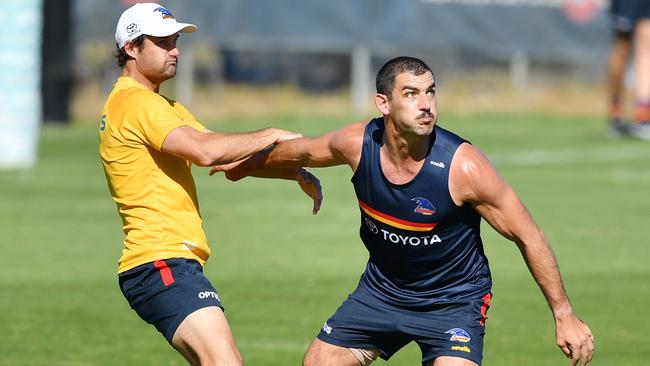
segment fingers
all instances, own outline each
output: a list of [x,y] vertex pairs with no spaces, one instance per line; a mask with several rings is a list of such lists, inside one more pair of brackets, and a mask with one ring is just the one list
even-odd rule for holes
[[219,166],[214,166],[210,169],[209,174],[211,176],[216,173],[220,171],[222,171]]
[[320,196],[316,198],[318,199],[314,199],[314,204],[312,212],[314,216],[315,215],[319,212],[321,205],[322,200],[322,196]]
[[320,182],[315,176],[305,169],[301,167],[297,172],[296,178],[298,183],[301,188],[308,196],[312,198],[313,204],[312,212],[315,216],[320,209],[323,197]]
[[587,326],[585,325],[586,330],[585,334],[587,334],[587,338],[583,344],[581,350],[581,366],[583,366],[592,361],[593,353],[595,348],[593,335]]
[[316,215],[320,209],[322,202],[323,198],[320,186],[320,184],[318,184],[317,188],[317,192],[316,197],[314,197],[313,215]]
[[566,345],[562,346],[560,346],[560,348],[567,358],[571,358],[571,352],[570,348]]
[[314,203],[313,209],[312,211],[313,215],[316,215],[320,209],[322,203],[323,197],[320,182],[317,178],[310,173],[308,173],[307,182],[312,185],[309,194],[312,198]]
[[594,339],[593,334],[590,329],[585,323],[581,321],[582,328],[582,332],[584,336],[583,340],[581,344],[580,355],[580,365],[583,366],[592,361],[593,353],[595,348],[594,343]]
[[589,328],[585,326],[585,330],[583,330],[582,337],[573,341],[566,341],[564,344],[560,345],[561,350],[567,357],[571,359],[571,366],[575,366],[577,365],[584,366],[592,361],[594,349],[594,341],[593,336]]

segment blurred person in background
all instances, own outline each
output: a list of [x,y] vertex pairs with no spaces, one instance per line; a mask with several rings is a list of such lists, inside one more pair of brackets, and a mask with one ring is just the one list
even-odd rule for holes
[[369,252],[369,259],[356,289],[325,323],[305,354],[304,365],[366,366],[379,357],[387,359],[413,340],[422,351],[422,366],[475,366],[481,364],[487,312],[490,305],[492,280],[480,233],[481,218],[485,220],[502,235],[517,245],[533,277],[543,292],[555,321],[556,343],[573,364],[586,365],[592,358],[594,348],[592,330],[575,315],[565,290],[554,254],[548,241],[512,188],[501,178],[485,156],[466,140],[437,125],[436,85],[431,69],[421,60],[410,57],[398,57],[387,62],[377,73],[375,103],[382,116],[363,122],[351,124],[316,138],[301,138],[283,142],[240,163],[214,167],[210,172],[225,171],[228,179],[238,180],[260,169],[349,165],[361,215],[359,235]]
[[[650,0],[611,0],[612,28],[614,32],[614,38],[608,62],[609,129],[609,135],[613,137],[628,135],[650,141]],[[626,65],[632,53],[634,53],[633,63],[635,76],[634,91],[634,113],[633,122],[629,125],[625,122],[624,113],[624,80]]]
[[[130,305],[142,319],[151,324],[193,365],[242,365],[242,359],[223,311],[223,306],[216,290],[203,273],[203,267],[211,252],[202,225],[195,185],[191,171],[192,164],[207,166],[237,161],[281,141],[301,137],[297,133],[271,128],[245,133],[221,133],[208,131],[182,104],[158,94],[161,83],[175,76],[179,59],[177,44],[179,32],[195,32],[196,25],[177,22],[169,11],[158,4],[144,3],[134,5],[123,12],[119,19],[115,35],[118,65],[123,70],[104,106],[100,129],[99,151],[110,191],[122,219],[126,236],[118,270],[119,286]],[[277,177],[297,180],[302,188],[314,199],[314,214],[318,209],[321,200],[319,181],[302,168],[271,172]]]

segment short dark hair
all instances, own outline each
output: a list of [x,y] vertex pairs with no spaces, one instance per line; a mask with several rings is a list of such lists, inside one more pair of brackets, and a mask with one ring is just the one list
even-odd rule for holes
[[390,100],[392,90],[394,87],[396,75],[407,72],[417,75],[421,75],[427,72],[433,73],[429,66],[421,60],[417,58],[405,56],[401,56],[392,59],[385,63],[380,69],[376,77],[376,93],[386,95]]
[[[124,47],[120,48],[116,45],[117,49],[113,56],[117,59],[117,63],[118,67],[122,68],[131,57],[125,52]],[[145,35],[143,34],[132,40],[131,41],[137,49],[141,51],[144,43]]]

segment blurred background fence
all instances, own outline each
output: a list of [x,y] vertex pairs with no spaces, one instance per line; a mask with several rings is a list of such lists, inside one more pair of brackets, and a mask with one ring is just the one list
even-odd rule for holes
[[[301,94],[337,93],[348,99],[343,108],[352,113],[367,113],[376,71],[390,57],[405,54],[421,57],[433,67],[439,84],[443,86],[451,80],[464,80],[470,86],[482,77],[498,78],[514,93],[527,93],[535,83],[571,82],[575,84],[591,85],[602,84],[609,41],[607,0],[324,0],[194,0],[190,1],[161,1],[178,19],[198,25],[200,32],[181,37],[181,58],[177,75],[165,92],[194,109],[200,92],[218,93],[224,85],[291,86]],[[41,70],[34,70],[34,75],[41,75],[41,119],[46,122],[67,123],[74,119],[97,118],[103,101],[119,72],[113,57],[115,24],[122,10],[136,2],[128,0],[31,0],[32,8],[43,12],[32,17],[42,22]],[[4,29],[9,29],[25,8],[20,0],[7,0],[0,10]],[[10,46],[5,45],[5,59],[12,57]],[[73,108],[76,99],[82,107],[80,112]],[[97,97],[91,103],[87,99],[91,94]]]
[[[435,70],[444,70],[444,75],[488,67],[505,70],[513,86],[519,88],[528,86],[531,68],[552,68],[554,73],[578,73],[580,77],[595,79],[601,74],[609,38],[604,0],[339,0],[320,1],[262,0],[200,0],[179,2],[161,1],[180,19],[198,24],[200,32],[185,39],[177,90],[189,104],[194,83],[211,84],[227,81],[267,85],[272,84],[293,83],[306,92],[334,90],[350,87],[351,105],[355,111],[362,111],[367,102],[376,69],[388,58],[400,54],[417,55],[430,61]],[[112,36],[116,20],[128,1],[83,0],[74,2],[74,41],[78,75],[82,79],[103,78],[110,84],[116,71],[109,53],[114,43]]]

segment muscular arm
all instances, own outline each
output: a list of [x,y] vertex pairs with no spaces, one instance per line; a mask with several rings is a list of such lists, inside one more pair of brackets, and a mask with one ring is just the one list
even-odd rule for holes
[[470,144],[462,144],[452,160],[449,182],[452,197],[457,204],[470,203],[476,210],[494,229],[517,245],[533,277],[542,291],[552,311],[556,324],[556,340],[558,345],[566,355],[572,359],[572,365],[584,365],[591,360],[593,349],[593,340],[590,329],[581,321],[575,315],[564,288],[556,259],[548,241],[512,188],[500,177],[485,156]]
[[211,170],[211,174],[220,171],[226,171],[227,179],[237,180],[247,176],[266,177],[277,175],[274,170],[281,168],[324,167],[347,164],[355,171],[360,158],[363,139],[363,133],[366,123],[357,123],[349,125],[316,138],[301,138],[285,141],[258,153],[243,161],[229,165],[216,167]]
[[190,161],[198,166],[208,166],[220,164],[226,164],[243,159],[273,144],[292,138],[300,137],[301,135],[287,131],[271,128],[245,133],[224,133],[207,131],[199,131],[189,126],[180,126],[171,131],[162,144],[162,150],[169,153]]

